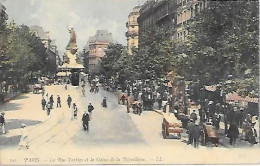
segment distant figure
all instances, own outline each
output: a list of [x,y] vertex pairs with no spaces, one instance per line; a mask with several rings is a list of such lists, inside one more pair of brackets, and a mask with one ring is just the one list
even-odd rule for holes
[[230,142],[229,140],[230,145],[231,145],[235,146],[236,142],[237,137],[238,139],[239,131],[237,125],[236,125],[233,123],[232,123],[229,128],[228,131],[227,137],[230,138]]
[[193,142],[193,129],[195,125],[195,122],[194,124],[193,119],[190,119],[190,122],[188,123],[186,129],[187,127],[187,134],[189,135],[188,144],[188,145],[191,144],[192,146]]
[[73,118],[76,119],[77,119],[77,115],[78,109],[75,103],[73,103]]
[[47,116],[51,115],[50,114],[51,109],[51,105],[50,101],[49,101],[46,106],[47,112]]
[[65,90],[67,90],[67,82],[65,85]]
[[43,97],[41,101],[42,106],[42,110],[45,110],[46,105],[46,101],[44,97]]
[[59,95],[57,95],[57,108],[60,107],[61,107],[61,99]]
[[122,104],[125,105],[125,101],[126,97],[123,95],[122,94],[121,101],[122,99]]
[[90,119],[89,115],[85,110],[84,113],[82,117],[82,119],[83,127],[84,131],[88,131],[89,129],[89,123]]
[[49,99],[49,101],[51,105],[51,110],[53,108],[54,98],[53,100],[53,95],[51,95]]
[[2,132],[2,134],[5,134],[6,133],[5,126],[5,120],[4,116],[6,114],[3,112],[1,112],[0,119],[0,125]]
[[19,144],[19,146],[18,150],[19,150],[24,147],[27,149],[29,149],[28,140],[28,138],[26,126],[25,124],[21,124],[21,136]]
[[68,95],[67,102],[69,108],[70,108],[72,100],[73,99],[69,96],[71,95]]
[[102,102],[102,106],[105,107],[107,107],[106,97],[104,97]]
[[93,105],[92,105],[90,102],[88,106],[88,110],[89,114],[91,120],[92,118],[92,112],[94,109]]
[[202,130],[202,126],[200,126],[200,125],[196,123],[193,129],[193,135],[194,147],[197,148],[199,147],[199,139],[201,135]]

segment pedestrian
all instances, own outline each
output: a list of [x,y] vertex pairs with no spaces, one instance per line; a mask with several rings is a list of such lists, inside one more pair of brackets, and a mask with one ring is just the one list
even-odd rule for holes
[[0,125],[2,132],[2,134],[5,134],[6,133],[5,126],[5,120],[4,116],[6,114],[3,112],[1,112],[0,119]]
[[194,124],[195,123],[197,119],[197,115],[195,111],[197,110],[193,110],[193,111],[190,115],[190,119],[193,119]]
[[59,95],[57,95],[57,108],[60,107],[61,107],[61,99]]
[[123,94],[121,98],[123,106],[124,104],[125,106],[125,100],[126,98],[124,94]]
[[29,149],[28,138],[26,126],[25,124],[21,124],[21,136],[19,144],[19,148],[17,149],[19,150],[24,147],[27,149]]
[[73,118],[76,119],[77,119],[77,115],[78,109],[76,103],[73,103]]
[[227,133],[227,137],[230,138],[230,142],[229,140],[230,145],[231,145],[235,146],[236,142],[237,137],[238,139],[239,131],[237,125],[234,123],[232,123],[229,128]]
[[90,103],[89,102],[88,109],[90,119],[92,119],[92,112],[94,109],[93,105]]
[[105,107],[107,107],[106,97],[104,97],[102,102],[102,106]]
[[46,106],[47,112],[47,116],[51,115],[50,114],[51,109],[51,105],[50,101],[49,101]]
[[49,99],[49,101],[51,105],[51,110],[53,108],[54,98],[53,100],[53,95],[51,95]]
[[41,101],[42,106],[42,110],[45,110],[46,105],[46,101],[44,97],[43,97]]
[[72,100],[71,96],[69,95],[68,94],[67,103],[69,108],[70,108]]
[[193,119],[190,119],[189,124],[188,122],[186,129],[187,127],[187,132],[185,133],[187,133],[189,137],[187,138],[189,138],[188,141],[188,145],[191,144],[192,146],[193,142],[193,129],[195,125],[195,122],[194,124]]
[[89,123],[90,119],[89,115],[85,110],[84,113],[82,117],[82,119],[83,127],[84,131],[89,131]]
[[203,129],[202,126],[201,126],[197,123],[195,123],[195,126],[193,128],[193,136],[194,148],[198,148],[199,146],[199,139],[201,135],[202,129]]

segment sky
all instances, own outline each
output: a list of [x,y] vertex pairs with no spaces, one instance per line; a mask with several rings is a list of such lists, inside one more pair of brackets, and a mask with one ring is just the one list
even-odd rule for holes
[[90,36],[94,36],[98,29],[105,29],[109,31],[116,42],[126,45],[126,40],[125,33],[127,30],[126,26],[127,19],[129,14],[136,5],[141,5],[147,0],[1,0],[5,6],[10,21],[14,20],[19,25],[24,24],[30,26],[35,25],[41,26],[45,31],[49,31],[51,39],[54,39],[60,53],[65,52],[65,48],[68,43],[70,35],[67,29],[73,27],[76,32],[77,38],[77,44],[80,51],[86,44]]

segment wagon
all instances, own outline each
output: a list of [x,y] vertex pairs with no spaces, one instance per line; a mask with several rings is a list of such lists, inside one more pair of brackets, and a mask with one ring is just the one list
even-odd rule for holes
[[125,105],[126,104],[128,99],[128,95],[125,93],[121,93],[120,95],[119,93],[118,100],[118,104],[122,104]]
[[181,121],[177,120],[177,119],[173,114],[168,116],[164,116],[162,124],[162,135],[164,139],[165,139],[171,135],[169,134],[173,134],[177,135],[178,139],[181,139],[181,133],[183,133],[183,130]]
[[135,97],[130,97],[132,98],[128,98],[127,107],[127,113],[130,113],[131,112],[135,114],[139,114],[139,116],[142,112],[141,103],[139,101],[135,101],[134,98]]
[[215,129],[216,128],[210,125],[205,125],[203,126],[202,137],[202,144],[204,145],[208,145],[209,147],[209,143],[211,143],[215,145],[217,147],[219,144],[219,134],[217,130]]

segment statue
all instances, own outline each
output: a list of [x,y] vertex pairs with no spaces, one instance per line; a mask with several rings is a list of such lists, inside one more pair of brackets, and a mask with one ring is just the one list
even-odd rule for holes
[[70,39],[69,43],[76,43],[76,34],[73,27],[72,27],[70,31],[68,28],[70,35]]
[[75,54],[77,51],[76,38],[76,34],[73,27],[70,29],[68,29],[68,30],[70,34],[70,39],[68,44],[66,48],[66,49],[71,51],[72,54]]

